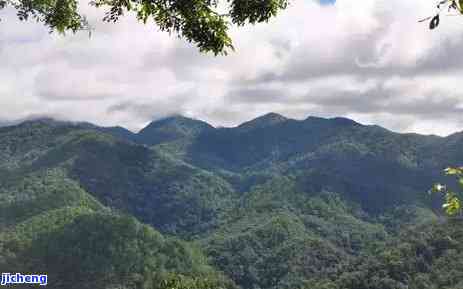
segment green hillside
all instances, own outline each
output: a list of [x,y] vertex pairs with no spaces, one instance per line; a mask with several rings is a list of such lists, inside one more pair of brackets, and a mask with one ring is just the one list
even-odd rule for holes
[[51,288],[156,288],[161,285],[203,289],[238,286],[244,289],[259,288],[384,289],[411,288],[460,289],[462,224],[444,222],[439,214],[440,201],[425,194],[433,183],[444,179],[440,173],[444,167],[463,163],[463,139],[459,133],[445,138],[412,134],[398,134],[376,126],[366,126],[344,118],[325,119],[310,117],[301,121],[288,119],[276,114],[269,114],[233,128],[214,128],[204,122],[182,117],[174,117],[154,122],[137,134],[118,127],[104,128],[86,123],[71,123],[44,119],[0,128],[0,267],[5,272],[49,272]]
[[134,215],[142,221],[153,225],[161,231],[186,236],[205,231],[217,225],[218,217],[231,206],[233,191],[230,185],[221,178],[212,173],[194,167],[157,150],[116,138],[108,134],[74,125],[56,122],[39,122],[35,123],[25,123],[13,128],[8,128],[0,137],[0,155],[4,155],[2,165],[5,175],[17,176],[48,169],[60,169],[84,189],[106,206]]
[[47,273],[50,288],[156,288],[158,283],[172,273],[195,277],[200,276],[222,286],[233,286],[207,264],[207,260],[198,248],[176,238],[163,236],[151,227],[140,223],[133,217],[119,213],[104,206],[72,180],[62,170],[50,170],[26,176],[20,180],[13,182],[6,180],[2,185],[0,204],[1,211],[0,220],[1,227],[0,236],[0,272]]
[[463,233],[462,222],[435,223],[414,227],[404,231],[395,239],[382,246],[376,247],[374,251],[369,254],[364,254],[358,258],[343,272],[325,280],[317,280],[306,288],[355,289],[363,288],[396,289],[400,288],[419,289],[457,289],[462,288],[463,272]]
[[460,149],[463,145],[463,138],[458,134],[445,138],[412,134],[398,134],[376,126],[366,126],[344,118],[327,119],[311,117],[301,121],[287,119],[276,114],[268,114],[237,127],[227,128],[209,129],[193,138],[188,137],[168,145],[157,145],[160,149],[196,166],[212,171],[228,180],[237,191],[247,191],[253,186],[282,175],[299,175],[302,183],[306,185],[306,190],[325,190],[338,192],[361,204],[364,209],[374,213],[380,213],[387,209],[403,203],[414,204],[434,182],[441,179],[441,172],[446,167],[463,163],[463,156]]

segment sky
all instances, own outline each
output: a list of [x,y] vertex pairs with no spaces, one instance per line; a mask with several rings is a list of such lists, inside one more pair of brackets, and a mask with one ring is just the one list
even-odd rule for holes
[[332,4],[336,2],[336,0],[320,0],[320,2],[319,0],[320,4],[324,5],[328,5]]
[[463,17],[443,17],[439,28],[433,32],[429,30],[426,23],[418,23],[418,19],[434,14],[435,1],[419,0],[342,0],[332,1],[292,0],[289,8],[268,23],[231,29],[236,51],[225,57],[198,53],[195,46],[173,36],[159,31],[153,23],[140,24],[130,15],[115,24],[102,23],[102,12],[81,1],[81,9],[95,29],[91,38],[85,32],[63,36],[48,33],[47,29],[34,22],[18,22],[13,11],[5,9],[0,12],[0,123],[21,119],[47,116],[74,121],[89,121],[103,126],[120,125],[136,131],[151,121],[175,114],[198,118],[217,126],[232,126],[269,112],[276,112],[292,118],[303,119],[309,116],[332,117],[348,117],[365,124],[376,124],[395,131],[444,135],[463,130],[463,57],[459,56],[463,48]]

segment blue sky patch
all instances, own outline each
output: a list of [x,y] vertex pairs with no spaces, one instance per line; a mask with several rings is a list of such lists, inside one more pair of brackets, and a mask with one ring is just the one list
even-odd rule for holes
[[319,2],[323,5],[330,5],[335,3],[337,1],[335,0],[319,0]]

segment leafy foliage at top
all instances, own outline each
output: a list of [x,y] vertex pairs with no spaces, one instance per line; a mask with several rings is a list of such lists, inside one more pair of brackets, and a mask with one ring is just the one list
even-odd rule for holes
[[88,24],[86,18],[78,13],[78,1],[74,0],[35,0],[31,1],[23,0],[2,0],[0,3],[0,9],[10,6],[17,10],[17,15],[20,20],[27,20],[31,18],[37,21],[43,23],[50,28],[50,31],[57,31],[61,33],[68,31],[76,32],[82,29],[88,29]]
[[[288,0],[230,0],[226,1],[212,0],[130,0],[126,1],[114,0],[96,0],[89,3],[96,7],[102,7],[106,9],[106,14],[103,21],[115,22],[127,12],[135,12],[138,20],[146,24],[151,19],[161,30],[176,34],[197,46],[201,52],[211,52],[215,54],[226,54],[230,50],[234,49],[228,31],[231,24],[241,25],[265,22],[277,15],[279,11],[286,8],[288,4]],[[69,30],[74,32],[84,29],[89,29],[87,20],[79,13],[77,0],[1,0],[0,9],[10,6],[16,9],[20,20],[34,19],[45,24],[51,31],[55,30],[62,33]],[[228,8],[225,13],[221,13],[224,7]]]

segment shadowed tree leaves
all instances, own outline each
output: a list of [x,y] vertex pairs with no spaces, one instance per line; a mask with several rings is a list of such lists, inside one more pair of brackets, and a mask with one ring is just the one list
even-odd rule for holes
[[[230,50],[234,50],[232,40],[228,34],[230,26],[234,24],[238,25],[253,24],[264,22],[277,15],[279,11],[286,8],[289,0],[229,0],[220,2],[219,0],[97,0],[89,2],[92,6],[106,8],[106,13],[103,20],[109,22],[115,22],[128,11],[135,12],[139,21],[146,23],[151,19],[163,31],[175,34],[191,43],[195,44],[201,52],[211,52],[215,55],[226,55]],[[27,20],[31,18],[43,23],[53,31],[57,31],[61,33],[68,31],[89,30],[88,24],[84,16],[79,13],[77,0],[0,0],[0,9],[10,6],[16,9],[19,20]],[[221,13],[220,7],[227,7],[229,12]]]
[[266,22],[271,18],[277,15],[278,11],[286,8],[288,4],[288,0],[269,0],[263,1],[241,0],[231,1],[231,10],[230,14],[233,22],[239,25],[243,25],[248,22],[253,24],[261,22]]
[[18,18],[23,21],[31,19],[31,18],[46,25],[50,30],[50,32],[56,31],[60,33],[64,33],[68,31],[76,32],[80,30],[88,29],[88,24],[85,17],[78,12],[78,2],[75,0],[21,0],[17,1],[7,0],[0,0],[0,9],[10,6],[16,9]]

